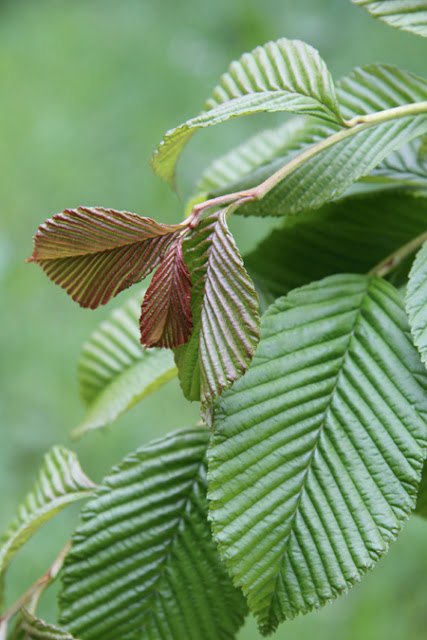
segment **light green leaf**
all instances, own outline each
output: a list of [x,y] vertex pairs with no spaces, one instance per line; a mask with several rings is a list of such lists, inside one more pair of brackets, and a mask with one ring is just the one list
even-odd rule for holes
[[[409,322],[415,345],[417,346],[423,362],[427,367],[427,241],[426,241],[418,253],[414,262],[410,273],[407,287],[406,302],[406,307],[409,319]],[[425,234],[427,239],[427,221],[426,219]]]
[[61,446],[55,446],[45,455],[35,483],[33,488],[19,507],[17,514],[0,540],[0,575],[4,572],[12,558],[23,544],[29,540],[43,524],[69,504],[77,500],[89,497],[96,485],[83,473],[75,453]]
[[[309,208],[317,208],[327,201],[340,195],[356,181],[368,174],[395,150],[427,132],[427,113],[391,120],[364,130],[325,149],[295,170],[261,199],[245,203],[237,209],[237,213],[245,215],[274,216],[298,213]],[[362,69],[357,69],[338,83],[337,92],[342,112],[347,119],[415,102],[427,101],[427,82],[412,74],[387,65],[370,65]],[[285,155],[284,160],[275,159],[241,181],[227,187],[227,191],[241,190],[257,185],[289,160]],[[301,141],[301,151],[339,131],[336,125],[319,124],[314,122],[306,126],[306,142]]]
[[180,382],[185,396],[191,400],[201,400],[203,406],[207,406],[246,371],[254,353],[259,339],[259,301],[252,282],[244,268],[242,259],[226,223],[226,210],[221,210],[202,221],[184,245],[185,257],[193,282],[192,301],[193,331],[187,343],[175,349],[175,358],[179,371]]
[[379,18],[390,25],[400,29],[409,31],[422,36],[427,37],[427,0],[350,0],[355,4],[365,7],[373,16]]
[[412,186],[426,188],[427,186],[427,158],[424,158],[420,152],[422,148],[422,139],[418,138],[413,140],[391,154],[367,176],[363,179],[366,181],[374,181],[378,182],[407,184]]
[[329,275],[346,272],[366,273],[396,250],[427,230],[427,198],[405,192],[394,191],[347,197],[327,204],[315,211],[309,210],[297,216],[285,216],[281,228],[275,230],[253,251],[244,258],[249,273],[262,290],[276,297],[286,294],[292,289]]
[[184,147],[195,132],[200,128],[217,124],[238,116],[259,112],[286,111],[314,115],[333,122],[342,122],[332,78],[324,62],[314,48],[300,41],[283,38],[275,42],[270,42],[243,55],[238,62],[234,60],[207,102],[204,111],[198,116],[167,132],[163,140],[154,155],[151,163],[156,173],[170,183],[173,183],[176,163]]
[[215,539],[237,586],[241,586],[264,634],[269,633],[283,620],[319,607],[347,591],[385,553],[415,505],[427,441],[427,374],[412,343],[400,295],[386,280],[357,275],[337,275],[297,289],[277,301],[263,317],[262,337],[252,364],[246,375],[217,402],[213,415],[214,434],[208,451],[210,513]]
[[143,637],[152,640],[181,640],[190,637],[194,640],[232,640],[246,613],[246,604],[240,591],[234,588],[212,540],[207,515],[205,454],[210,432],[204,427],[181,430],[148,445],[127,457],[106,479],[82,513],[82,523],[73,537],[73,545],[66,559],[63,574],[63,587],[60,597],[60,624],[85,640],[132,640]]
[[120,415],[144,397],[151,393],[174,377],[177,372],[170,350],[148,349],[143,351],[140,343],[139,318],[143,293],[128,300],[121,308],[113,311],[109,319],[103,322],[84,346],[79,362],[78,375],[81,395],[88,406],[88,411],[82,423],[72,434],[77,437],[91,430],[99,428],[111,423]]
[[21,625],[26,634],[26,639],[31,640],[76,640],[73,636],[66,631],[58,627],[48,623],[41,619],[33,615],[28,610],[24,609],[21,611],[22,619]]

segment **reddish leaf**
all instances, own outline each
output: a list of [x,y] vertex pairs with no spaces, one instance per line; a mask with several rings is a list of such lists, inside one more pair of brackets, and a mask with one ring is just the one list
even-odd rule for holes
[[141,334],[141,342],[149,347],[161,347],[172,348],[186,343],[190,336],[192,328],[192,318],[190,306],[192,285],[190,275],[183,258],[181,240],[178,240],[171,246],[162,263],[155,274],[146,294],[142,305],[140,322]]
[[37,262],[51,279],[67,291],[83,307],[95,308],[101,304],[106,304],[110,298],[129,286],[147,276],[161,261],[165,253],[181,227],[180,225],[165,225],[132,213],[117,211],[110,209],[80,207],[73,210],[68,209],[48,220],[40,227],[34,238],[34,249],[32,257],[27,260]]

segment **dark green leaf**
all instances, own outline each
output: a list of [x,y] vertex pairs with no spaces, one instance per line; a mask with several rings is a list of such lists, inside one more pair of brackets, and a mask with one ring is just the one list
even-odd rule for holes
[[85,640],[138,640],[143,637],[152,640],[181,640],[190,637],[194,640],[232,640],[246,613],[245,601],[240,591],[234,588],[212,540],[207,515],[205,454],[209,436],[208,429],[200,427],[180,431],[147,445],[128,457],[106,477],[102,485],[82,513],[82,523],[73,537],[73,545],[66,559],[63,574],[63,588],[60,596],[61,616],[60,624]]
[[[410,273],[407,287],[406,306],[414,342],[420,352],[422,360],[427,367],[427,241],[426,241],[418,253],[415,260]],[[426,220],[425,231],[425,236],[427,240],[427,222]]]
[[245,257],[245,264],[251,276],[264,292],[269,292],[275,297],[286,294],[292,289],[328,275],[345,272],[365,273],[403,245],[427,230],[427,198],[408,193],[395,191],[348,197],[325,205],[317,211],[309,210],[297,216],[288,216],[284,218],[281,228],[275,230],[252,252]]
[[277,301],[263,317],[262,337],[252,364],[246,375],[216,403],[213,419],[214,435],[208,451],[210,484],[209,494],[214,535],[236,585],[241,586],[264,634],[272,631],[282,621],[321,606],[349,589],[385,553],[415,505],[427,439],[427,374],[411,341],[406,316],[399,293],[385,280],[357,275],[337,275],[297,289]]

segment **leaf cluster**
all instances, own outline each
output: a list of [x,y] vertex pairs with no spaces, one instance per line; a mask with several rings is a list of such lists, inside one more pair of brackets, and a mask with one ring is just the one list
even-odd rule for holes
[[[174,186],[177,158],[197,130],[256,112],[283,112],[289,115],[279,127],[263,131],[213,162],[198,181],[187,219],[172,226],[132,213],[97,207],[77,207],[55,215],[38,228],[31,258],[83,307],[94,308],[153,273],[149,286],[113,312],[84,345],[79,364],[79,384],[88,413],[73,435],[103,427],[177,374],[186,399],[201,402],[202,423],[159,439],[127,456],[96,487],[82,471],[73,453],[57,446],[46,456],[36,483],[0,542],[0,575],[18,549],[40,525],[71,501],[89,497],[71,542],[51,568],[18,603],[0,617],[0,637],[28,639],[233,639],[249,611],[255,615],[262,635],[270,634],[282,622],[320,607],[349,590],[383,556],[413,511],[426,516],[427,380],[427,81],[390,65],[371,64],[335,82],[318,52],[307,44],[283,38],[247,53],[228,67],[200,114],[166,133],[151,162],[155,171]],[[427,3],[353,0],[389,23],[427,37]],[[282,217],[282,223],[243,259],[226,222],[234,215]],[[36,617],[37,600],[61,571],[59,628]]]

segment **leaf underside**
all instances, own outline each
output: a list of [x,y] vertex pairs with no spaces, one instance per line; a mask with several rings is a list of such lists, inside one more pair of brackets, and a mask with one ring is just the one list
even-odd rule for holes
[[215,539],[237,586],[241,586],[264,634],[273,631],[281,621],[325,604],[350,588],[383,555],[414,507],[425,453],[427,429],[427,375],[410,340],[406,317],[398,291],[382,279],[356,275],[336,275],[303,287],[278,300],[264,316],[261,341],[248,373],[215,404],[213,422],[215,431],[208,451],[210,513]]
[[19,507],[17,514],[0,540],[0,575],[4,572],[12,558],[23,544],[28,541],[41,526],[70,503],[80,499],[89,497],[95,486],[83,472],[75,454],[62,446],[55,446],[45,455],[35,483],[33,488]]
[[207,405],[246,371],[259,339],[259,325],[258,298],[252,282],[244,269],[243,262],[226,223],[226,211],[222,210],[205,218],[185,244],[185,254],[193,282],[192,311],[194,326],[189,342],[175,350],[175,358],[184,395],[191,400],[201,400],[203,405]]
[[207,102],[205,111],[174,129],[168,131],[153,157],[151,164],[157,174],[173,185],[176,162],[183,149],[189,140],[199,128],[217,124],[238,116],[259,112],[288,111],[318,116],[332,122],[342,122],[332,78],[324,62],[314,48],[300,41],[283,38],[275,42],[270,42],[243,55],[240,60],[232,63]]
[[51,280],[63,288],[83,307],[95,308],[106,303],[121,291],[146,277],[161,261],[165,253],[181,227],[177,225],[165,225],[132,213],[100,208],[80,207],[76,209],[67,209],[63,213],[57,214],[40,226],[34,238],[34,251],[29,261],[34,261],[40,265]]
[[70,634],[64,630],[58,627],[48,623],[41,619],[33,615],[26,609],[21,609],[22,620],[21,625],[23,630],[25,633],[24,640],[77,640]]
[[362,6],[368,10],[373,16],[379,18],[388,24],[397,28],[409,31],[422,36],[427,37],[427,0],[350,0],[355,4]]
[[105,478],[104,482],[82,513],[82,523],[73,537],[73,545],[66,559],[63,574],[63,587],[60,596],[60,624],[85,640],[138,640],[142,638],[179,640],[190,637],[194,640],[232,640],[246,613],[246,604],[240,591],[234,588],[212,540],[207,515],[205,454],[210,432],[205,428],[194,428],[180,431],[148,445],[128,457]]
[[306,211],[297,216],[286,216],[280,228],[272,231],[245,259],[246,268],[262,290],[277,298],[295,288],[335,273],[365,273],[398,249],[427,230],[427,198],[405,192],[393,191],[347,197],[324,205],[319,209]]
[[172,354],[168,350],[152,349],[141,350],[139,322],[143,292],[129,299],[122,307],[114,310],[109,318],[100,325],[83,347],[78,366],[78,377],[81,396],[88,407],[84,420],[72,434],[77,437],[91,430],[99,428],[111,423],[120,415],[144,397],[153,392],[174,377],[177,373]]

